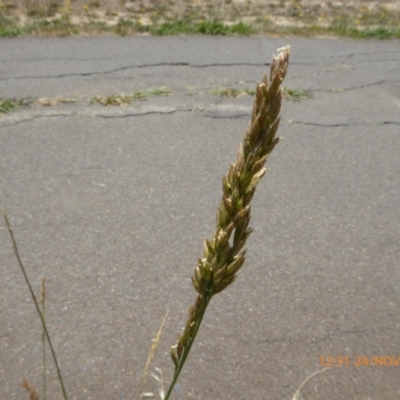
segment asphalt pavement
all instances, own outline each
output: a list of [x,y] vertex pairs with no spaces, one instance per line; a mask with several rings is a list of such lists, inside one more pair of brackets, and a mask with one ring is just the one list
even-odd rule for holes
[[[164,332],[150,371],[161,370],[165,388],[174,372],[168,349],[175,343],[195,296],[190,280],[197,258],[202,256],[202,238],[213,236],[216,210],[221,194],[221,180],[234,156],[249,122],[253,97],[247,94],[263,76],[276,49],[290,43],[292,47],[290,67],[284,85],[292,94],[307,95],[298,101],[283,100],[279,133],[282,138],[267,162],[269,171],[258,187],[252,206],[252,234],[248,242],[248,256],[235,284],[212,300],[192,352],[174,392],[173,399],[240,400],[292,399],[302,382],[314,372],[331,368],[313,377],[302,389],[303,399],[393,400],[400,397],[400,41],[243,37],[140,37],[22,38],[0,40],[0,97],[41,99],[27,107],[0,115],[0,204],[8,213],[26,270],[38,294],[42,277],[46,278],[46,317],[70,400],[133,399],[154,337],[168,309]],[[29,397],[21,387],[23,377],[42,391],[42,356],[41,327],[3,222],[0,226],[0,398],[11,400]],[[94,97],[136,92],[167,86],[172,92],[169,96],[149,96],[121,106],[104,106],[92,101]],[[47,399],[62,399],[57,378],[48,352]],[[149,374],[142,390],[158,396],[159,383]],[[220,96],[226,88],[238,90],[240,97]]]

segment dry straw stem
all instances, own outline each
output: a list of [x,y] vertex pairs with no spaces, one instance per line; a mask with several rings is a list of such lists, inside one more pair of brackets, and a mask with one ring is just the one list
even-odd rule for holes
[[313,378],[318,375],[330,369],[331,368],[326,368],[322,370],[320,370],[315,372],[304,380],[297,391],[296,392],[292,400],[302,400],[301,391],[304,386]]
[[[46,345],[45,347],[46,341],[46,336],[44,328],[42,331],[42,352],[43,374],[43,399],[45,400],[47,399],[46,388]],[[45,322],[45,308],[46,292],[45,279],[46,278],[42,277],[41,292],[40,291],[41,297],[41,305],[42,309],[43,319]]]
[[21,270],[23,274],[33,300],[37,312],[41,321],[43,330],[44,330],[47,341],[49,345],[50,349],[56,368],[58,377],[62,391],[63,396],[64,400],[67,400],[67,396],[59,365],[57,359],[48,330],[46,325],[44,313],[40,309],[38,301],[35,295],[28,277],[24,266],[20,257],[19,252],[15,238],[9,221],[7,215],[3,210],[3,217],[9,234],[12,242],[13,248],[14,253],[16,257]]
[[141,393],[142,388],[145,382],[147,374],[148,374],[149,367],[152,360],[153,359],[157,349],[160,342],[166,319],[168,315],[169,311],[167,310],[166,314],[164,316],[160,327],[157,333],[155,338],[153,339],[153,343],[150,350],[142,375],[138,388],[136,393],[135,400],[138,400],[144,396],[145,394]]
[[32,400],[39,400],[39,398],[37,394],[37,389],[33,386],[24,378],[23,381],[22,386],[29,394],[29,399]]
[[250,203],[254,195],[257,185],[266,172],[264,164],[280,138],[275,137],[280,121],[279,115],[282,97],[280,86],[286,74],[289,61],[290,45],[278,50],[279,54],[272,59],[269,81],[266,74],[256,89],[256,97],[254,102],[250,125],[239,148],[235,164],[231,164],[222,182],[223,196],[217,211],[216,222],[216,232],[211,240],[204,239],[204,257],[199,259],[192,278],[193,285],[198,294],[196,301],[190,309],[188,318],[182,334],[179,338],[177,344],[171,348],[171,356],[175,366],[175,372],[170,386],[164,400],[168,399],[181,371],[199,328],[206,309],[213,295],[221,292],[236,279],[236,274],[244,263],[246,251],[243,247],[252,231],[249,225],[250,219]]

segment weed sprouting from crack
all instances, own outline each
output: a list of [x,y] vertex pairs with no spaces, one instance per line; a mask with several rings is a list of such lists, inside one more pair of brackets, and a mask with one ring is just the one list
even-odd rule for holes
[[309,90],[292,88],[284,87],[282,89],[282,95],[285,99],[293,101],[299,101],[303,99],[311,98],[313,93]]
[[33,101],[32,99],[28,98],[16,99],[18,98],[0,98],[0,113],[9,113],[7,112],[13,111],[20,108],[29,106]]
[[215,89],[211,91],[211,94],[221,97],[235,97],[233,98],[240,97],[249,95],[253,96],[255,95],[255,91],[256,90],[244,88],[246,89],[238,89],[226,87],[221,87]]
[[[211,94],[216,96],[223,97],[231,97],[235,98],[249,95],[250,96],[255,96],[255,91],[247,88],[243,89],[239,89],[227,87],[219,87],[211,91]],[[282,87],[282,97],[287,100],[295,101],[299,101],[303,99],[310,98],[312,97],[312,93],[310,90],[300,89],[294,88]]]
[[115,106],[127,105],[136,100],[142,100],[148,97],[157,96],[167,96],[172,94],[172,89],[166,86],[161,87],[149,88],[141,90],[128,94],[121,94],[106,96],[100,96],[94,97],[91,101],[91,103],[96,104],[96,103],[101,105],[108,106],[110,105]]

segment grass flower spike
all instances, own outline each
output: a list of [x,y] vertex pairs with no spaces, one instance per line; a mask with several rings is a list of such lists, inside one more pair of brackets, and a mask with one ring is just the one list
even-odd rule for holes
[[199,259],[192,278],[193,285],[198,294],[197,299],[190,309],[188,318],[182,334],[179,338],[177,344],[171,348],[171,356],[175,366],[175,372],[170,386],[164,400],[168,399],[181,371],[199,328],[206,309],[213,295],[219,293],[235,281],[237,273],[244,263],[246,251],[244,247],[247,240],[252,231],[249,225],[250,221],[250,204],[259,182],[266,172],[264,167],[268,156],[280,139],[276,135],[280,120],[279,116],[282,98],[280,86],[286,74],[289,61],[290,46],[278,50],[279,54],[272,59],[269,81],[265,74],[261,83],[257,85],[250,125],[239,147],[235,163],[231,164],[222,181],[223,196],[217,211],[215,234],[211,240],[204,239],[204,257]]

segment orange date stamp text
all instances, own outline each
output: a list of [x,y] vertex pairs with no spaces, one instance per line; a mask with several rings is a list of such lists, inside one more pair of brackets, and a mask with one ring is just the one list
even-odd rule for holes
[[347,366],[360,367],[400,367],[400,356],[384,355],[373,355],[369,356],[363,355],[358,356],[319,356],[319,362],[320,366],[325,367],[343,367]]

